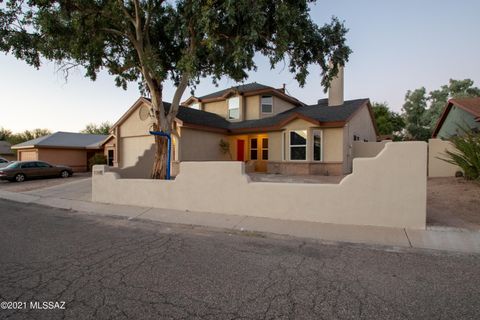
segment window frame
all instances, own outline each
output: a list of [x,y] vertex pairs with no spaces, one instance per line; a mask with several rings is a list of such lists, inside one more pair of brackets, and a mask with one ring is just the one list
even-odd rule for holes
[[[261,148],[261,160],[266,161],[270,160],[269,159],[269,139],[268,137],[265,137],[261,138],[262,143]],[[265,159],[264,155],[264,151],[268,152],[267,153],[267,157]],[[265,145],[264,140],[268,141],[267,142],[267,146],[265,149]]]
[[[324,147],[323,130],[321,129],[313,129],[312,132],[312,140],[313,138],[312,145],[312,156],[313,154],[312,160],[316,162],[323,162],[324,160]],[[315,157],[315,135],[316,133],[320,133],[320,160],[316,160]]]
[[198,102],[194,102],[196,103],[192,103],[190,106],[191,108],[196,110],[200,110],[200,103]]
[[[307,161],[308,157],[308,130],[306,129],[298,129],[296,130],[289,130],[288,140],[289,144],[288,148],[289,152],[289,161],[294,161],[303,162]],[[291,133],[294,132],[298,132],[300,131],[304,131],[306,134],[305,140],[305,144],[303,145],[292,145],[291,137],[292,139]],[[291,153],[292,147],[304,147],[305,149],[305,159],[292,159],[292,151]]]
[[[273,114],[273,96],[269,95],[262,95],[260,98],[260,112],[263,114]],[[271,107],[271,111],[269,112],[267,112],[263,111],[263,106],[265,105],[269,105]],[[264,104],[263,102],[263,98],[270,98],[271,100],[271,104]]]
[[[227,114],[227,119],[230,120],[240,120],[241,116],[240,111],[241,113],[240,102],[240,98],[239,96],[235,96],[228,99],[227,100],[227,105],[228,109]],[[238,116],[237,118],[231,117],[231,113],[230,115],[231,110],[238,110]],[[234,108],[233,108],[230,103],[235,99],[237,102],[238,100],[237,106]]]
[[[259,151],[258,144],[258,137],[254,137],[256,138],[250,138],[249,141],[249,159],[252,160],[256,161],[259,160],[258,157],[258,149]],[[256,148],[252,148],[252,141],[255,140],[256,140]],[[255,151],[256,157],[256,159],[252,159],[252,151]]]

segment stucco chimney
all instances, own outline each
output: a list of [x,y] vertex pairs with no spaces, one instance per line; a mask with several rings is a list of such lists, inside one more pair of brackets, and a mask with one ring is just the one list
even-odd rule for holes
[[328,91],[328,106],[338,106],[343,105],[344,101],[344,68],[341,66],[339,66],[337,76],[333,78],[330,84],[330,87]]

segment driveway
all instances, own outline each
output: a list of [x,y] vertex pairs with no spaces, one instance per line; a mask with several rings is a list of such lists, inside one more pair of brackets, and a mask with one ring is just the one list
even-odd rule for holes
[[380,250],[364,246],[324,244],[315,241],[278,237],[260,237],[253,233],[241,234],[217,232],[207,229],[86,215],[31,204],[27,205],[0,200],[0,301],[40,302],[65,302],[65,309],[43,310],[0,310],[0,319],[274,319],[479,319],[480,313],[480,256],[394,249]]
[[2,180],[0,180],[0,190],[14,192],[25,192],[57,186],[68,183],[85,179],[91,176],[91,173],[76,173],[72,176],[66,179],[62,178],[36,179],[32,180],[28,180],[24,182],[20,183],[14,183]]

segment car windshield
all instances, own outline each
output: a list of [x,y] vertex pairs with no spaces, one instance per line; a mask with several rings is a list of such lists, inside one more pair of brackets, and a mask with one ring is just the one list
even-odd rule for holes
[[9,165],[4,168],[18,168],[20,164],[21,163],[16,161],[9,164]]

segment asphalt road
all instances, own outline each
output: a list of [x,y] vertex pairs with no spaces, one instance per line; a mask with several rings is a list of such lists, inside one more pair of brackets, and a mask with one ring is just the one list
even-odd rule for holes
[[[0,310],[0,319],[322,319],[480,319],[480,256],[473,255],[393,249],[341,244],[329,244],[312,241],[247,233],[233,234],[224,231],[177,226],[141,221],[131,221],[117,218],[92,216],[34,205],[28,205],[0,200],[0,301],[26,302],[27,308],[22,310]],[[39,310],[44,302],[49,302],[57,309]]]

